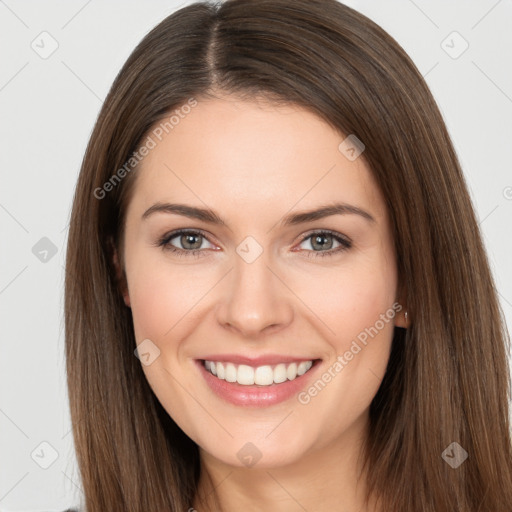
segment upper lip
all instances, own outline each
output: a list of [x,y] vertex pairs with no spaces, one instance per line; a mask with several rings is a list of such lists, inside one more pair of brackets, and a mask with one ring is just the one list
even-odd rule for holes
[[230,362],[234,364],[243,364],[255,367],[267,365],[272,365],[282,363],[287,364],[295,362],[299,363],[303,361],[314,361],[318,358],[298,357],[292,357],[288,355],[271,354],[263,355],[256,357],[250,357],[234,354],[217,354],[213,355],[209,355],[200,359],[204,360],[218,362]]

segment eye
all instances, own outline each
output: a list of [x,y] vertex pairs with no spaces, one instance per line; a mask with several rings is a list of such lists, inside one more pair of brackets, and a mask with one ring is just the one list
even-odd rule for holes
[[[352,243],[346,236],[327,230],[323,230],[310,233],[302,239],[301,244],[309,240],[312,240],[308,243],[314,250],[308,250],[307,257],[316,257],[333,256],[333,255],[347,250],[352,247]],[[338,243],[338,247],[332,248],[334,243]]]
[[[203,243],[208,240],[204,233],[198,230],[194,230],[180,229],[167,234],[157,241],[156,245],[179,256],[190,256],[199,257],[204,251]],[[322,230],[310,233],[301,239],[300,245],[311,239],[310,244],[312,250],[306,250],[308,257],[319,257],[330,256],[347,250],[352,247],[352,242],[345,236],[329,230]],[[182,247],[177,247],[171,242],[177,238],[177,243]],[[337,242],[338,246],[333,248]]]
[[[181,229],[180,230],[174,231],[165,235],[157,242],[157,246],[161,247],[165,250],[174,253],[179,256],[200,256],[200,252],[204,252],[203,242],[208,240],[201,231]],[[182,248],[175,246],[170,242],[175,239],[177,239],[177,243],[181,245]]]

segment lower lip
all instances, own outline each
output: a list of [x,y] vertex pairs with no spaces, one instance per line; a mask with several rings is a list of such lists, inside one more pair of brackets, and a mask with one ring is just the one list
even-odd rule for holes
[[311,368],[304,374],[297,377],[293,380],[267,386],[249,385],[242,385],[236,382],[232,383],[218,378],[205,369],[203,360],[195,360],[198,366],[200,371],[210,388],[220,397],[230,403],[238,406],[257,407],[266,407],[286,401],[303,390],[310,379],[312,374],[316,372],[320,360],[315,360]]

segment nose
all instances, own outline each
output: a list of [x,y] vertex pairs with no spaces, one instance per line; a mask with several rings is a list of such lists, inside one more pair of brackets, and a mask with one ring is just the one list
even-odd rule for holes
[[217,308],[217,320],[222,327],[234,331],[240,336],[254,338],[280,330],[290,324],[293,318],[292,293],[276,270],[269,263],[264,253],[254,261],[249,263],[239,256],[235,255],[233,270],[226,276],[227,282],[223,291],[223,298]]

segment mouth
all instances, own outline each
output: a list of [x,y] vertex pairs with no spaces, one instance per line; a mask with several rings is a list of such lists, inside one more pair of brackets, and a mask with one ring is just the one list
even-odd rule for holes
[[243,386],[249,386],[253,385],[262,386],[270,386],[276,384],[280,384],[287,381],[293,381],[298,377],[302,376],[312,368],[314,362],[320,360],[309,360],[298,362],[293,362],[288,364],[282,363],[274,365],[263,365],[255,367],[244,364],[236,364],[228,362],[201,360],[206,370],[207,371],[221,380],[232,383],[236,383]]
[[289,400],[305,388],[317,372],[322,359],[300,359],[270,364],[258,364],[254,362],[250,364],[244,364],[250,361],[240,358],[238,362],[209,359],[196,359],[195,362],[210,391],[213,391],[215,397],[234,405],[249,407],[266,407]]

